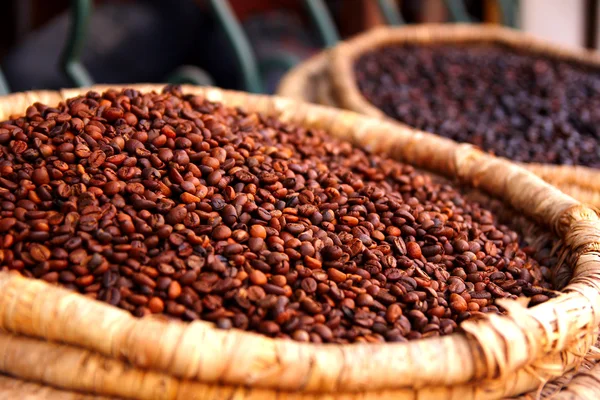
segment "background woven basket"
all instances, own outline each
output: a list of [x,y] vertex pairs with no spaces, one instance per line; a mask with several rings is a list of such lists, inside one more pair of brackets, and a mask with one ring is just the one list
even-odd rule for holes
[[[80,397],[67,391],[125,398],[154,399],[389,399],[498,399],[538,389],[546,392],[555,388],[543,384],[564,375],[563,381],[570,381],[569,371],[579,368],[595,342],[600,315],[600,220],[595,212],[525,170],[505,160],[482,153],[470,146],[349,112],[280,98],[245,94],[209,88],[183,87],[184,93],[191,93],[253,112],[261,112],[307,128],[323,128],[331,134],[403,160],[466,185],[490,197],[489,204],[497,213],[514,218],[514,223],[539,249],[553,242],[556,281],[563,293],[547,302],[528,309],[517,301],[503,301],[502,306],[509,311],[507,316],[488,315],[485,319],[462,323],[463,333],[405,343],[336,345],[318,345],[271,339],[251,332],[217,330],[209,322],[182,323],[150,317],[139,319],[122,310],[40,281],[24,278],[14,273],[0,272],[0,372],[21,379],[48,385],[54,389],[2,378],[0,388],[32,395]],[[11,95],[0,99],[0,121],[22,112],[35,101],[52,104],[87,91],[78,89],[58,92],[34,92]],[[566,392],[579,386],[590,388],[589,382],[575,378]],[[141,91],[160,90],[158,85],[135,85]],[[94,87],[99,92],[107,87]]]
[[[388,117],[364,98],[356,85],[353,69],[354,61],[364,53],[375,48],[393,44],[410,43],[466,43],[470,42],[485,43],[501,43],[513,48],[600,67],[600,56],[596,52],[568,49],[545,42],[518,31],[501,27],[454,24],[425,24],[399,28],[379,27],[341,43],[329,51],[315,56],[291,71],[284,77],[278,89],[278,94],[296,99],[341,107],[374,117],[384,118],[405,127],[406,125]],[[581,166],[564,166],[528,163],[523,166],[577,199],[595,206],[600,206],[600,170]]]

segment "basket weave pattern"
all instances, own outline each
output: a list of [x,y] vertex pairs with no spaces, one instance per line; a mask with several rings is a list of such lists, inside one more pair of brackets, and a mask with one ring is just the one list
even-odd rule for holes
[[[333,345],[316,345],[268,338],[257,334],[235,330],[221,331],[208,322],[169,322],[156,318],[135,318],[127,312],[58,287],[10,273],[0,273],[0,372],[60,389],[107,396],[144,399],[314,399],[494,399],[526,393],[578,366],[595,341],[600,315],[600,220],[594,211],[512,163],[440,137],[349,112],[281,98],[186,86],[182,90],[249,111],[264,113],[307,128],[319,128],[377,152],[386,152],[394,157],[478,189],[508,205],[556,238],[556,250],[562,267],[572,270],[572,278],[560,296],[529,309],[514,301],[501,302],[509,312],[507,316],[490,315],[482,320],[462,323],[463,333],[405,343]],[[27,106],[37,101],[52,104],[86,92],[87,88],[57,92],[35,92],[16,94],[0,99],[0,120],[23,113]],[[157,85],[133,85],[140,91],[162,90]],[[93,87],[100,92],[108,87]]]

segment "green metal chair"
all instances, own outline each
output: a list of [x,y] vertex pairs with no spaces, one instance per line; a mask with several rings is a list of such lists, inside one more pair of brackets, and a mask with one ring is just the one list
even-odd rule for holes
[[518,0],[497,0],[499,4],[503,17],[503,21],[504,25],[514,28],[517,28],[518,22],[517,24],[518,16],[518,4],[519,6]]
[[[264,93],[264,84],[260,73],[275,67],[291,68],[300,62],[300,58],[290,53],[280,52],[265,60],[257,62],[256,57],[239,21],[230,6],[229,1],[225,0],[209,0],[212,11],[224,30],[227,38],[234,51],[238,66],[242,74],[243,84],[246,91],[256,93]],[[326,48],[333,46],[339,41],[339,35],[332,18],[323,0],[302,0],[313,22],[316,26],[323,44]]]
[[339,35],[334,23],[332,17],[323,0],[304,0],[305,5],[310,15],[318,30],[323,43],[325,47],[331,47],[335,45],[339,42]]
[[[378,0],[379,8],[388,25],[399,26],[406,23],[402,16],[395,0]],[[451,22],[470,23],[474,22],[467,10],[464,0],[445,0],[446,6],[450,14]],[[504,24],[511,27],[516,27],[517,23],[518,0],[497,0],[502,12]]]
[[80,60],[85,43],[86,35],[90,17],[92,10],[92,4],[90,0],[71,0],[71,22],[65,49],[61,61],[61,67],[63,71],[76,87],[84,87],[93,85],[93,80]]
[[[92,11],[92,0],[71,0],[71,23],[65,48],[62,56],[61,65],[62,70],[74,85],[78,87],[90,86],[94,84],[94,80],[81,62],[81,54],[85,44],[87,29]],[[214,84],[211,77],[203,70],[195,66],[182,66],[177,69],[166,78],[167,82],[172,83],[186,83],[205,86]]]
[[[245,90],[256,93],[263,93],[264,85],[260,72],[276,68],[290,69],[301,61],[298,57],[290,53],[280,52],[260,62],[256,62],[256,57],[239,21],[236,17],[227,0],[210,0],[211,10],[223,28],[236,56],[238,66],[241,72]],[[92,11],[91,0],[72,0],[72,22],[67,43],[61,65],[64,72],[76,86],[85,86],[93,84],[93,80],[80,61],[81,52],[85,42],[85,36],[90,16]],[[323,0],[303,0],[306,9],[317,29],[324,47],[334,46],[339,40],[339,35],[332,18]],[[210,84],[212,81],[206,72],[194,66],[184,66],[179,68],[166,79],[170,82],[177,83]],[[378,5],[388,25],[403,25],[405,23],[395,0],[378,0]],[[473,22],[468,13],[463,0],[445,0],[453,22]],[[516,0],[499,0],[506,24],[511,26],[515,26],[515,18]]]
[[[301,61],[298,57],[290,53],[280,52],[258,63],[251,46],[240,24],[227,0],[210,0],[211,9],[222,27],[234,51],[243,80],[245,90],[256,93],[263,93],[264,87],[260,72],[276,68],[290,69]],[[61,69],[75,86],[80,87],[93,85],[94,81],[81,61],[81,54],[85,44],[87,29],[92,11],[92,0],[71,0],[71,24],[65,48],[61,60]],[[303,0],[306,9],[317,29],[324,47],[334,46],[339,40],[339,35],[332,18],[323,0]],[[167,81],[171,83],[190,83],[200,85],[212,85],[212,79],[206,72],[195,66],[182,66],[168,76]],[[406,23],[395,0],[378,0],[378,6],[388,25],[400,26]],[[444,0],[453,22],[473,22],[467,11],[463,0]],[[518,0],[497,0],[502,11],[504,23],[515,28],[518,9]],[[0,69],[0,94],[6,94],[11,91]]]
[[10,93],[10,89],[2,71],[0,69],[0,95],[5,95]]
[[405,25],[406,23],[398,7],[398,4],[396,0],[378,0],[378,4],[380,11],[385,19],[387,24],[393,26],[398,26]]
[[446,6],[450,14],[450,16],[453,22],[465,23],[469,23],[473,22],[472,19],[468,13],[465,4],[463,0],[445,0]]
[[248,40],[228,1],[224,0],[210,0],[210,4],[212,11],[221,25],[233,49],[237,59],[238,66],[242,74],[243,83],[246,91],[254,93],[263,93],[263,84],[254,53]]
[[[223,29],[233,49],[242,77],[244,89],[250,92],[259,93],[264,92],[264,85],[260,73],[273,68],[290,69],[301,61],[298,57],[290,53],[281,52],[257,63],[256,57],[239,21],[236,17],[227,0],[210,0],[211,9]],[[71,0],[72,23],[61,64],[62,70],[77,87],[92,85],[94,81],[80,61],[88,24],[92,9],[91,0]],[[339,35],[332,18],[323,0],[303,0],[304,5],[317,29],[324,47],[334,46],[339,40]],[[167,81],[173,83],[190,83],[204,85],[212,83],[209,74],[194,66],[182,66],[168,77]],[[388,25],[403,25],[405,22],[395,0],[378,0],[378,5]],[[445,0],[452,22],[472,22],[463,0]],[[515,18],[516,0],[499,0],[507,25],[514,26]],[[0,90],[3,90],[2,82],[0,77]]]

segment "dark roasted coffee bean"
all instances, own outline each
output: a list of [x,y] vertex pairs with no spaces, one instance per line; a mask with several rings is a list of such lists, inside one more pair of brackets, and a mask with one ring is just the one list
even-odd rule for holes
[[[600,72],[596,67],[536,54],[527,54],[504,47],[486,44],[452,45],[446,44],[387,46],[365,53],[355,62],[354,70],[358,86],[364,97],[389,116],[413,127],[438,134],[462,142],[467,142],[499,155],[518,161],[600,167],[600,115],[594,109],[600,98],[597,88],[600,81]],[[462,240],[458,246],[459,253],[465,250]],[[494,253],[490,243],[487,254]]]

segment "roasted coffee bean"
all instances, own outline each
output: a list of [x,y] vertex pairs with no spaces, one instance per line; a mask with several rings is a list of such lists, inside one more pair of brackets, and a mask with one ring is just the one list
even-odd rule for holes
[[265,285],[268,281],[268,280],[265,274],[259,270],[254,270],[249,274],[249,278],[252,283],[252,284],[259,285]]
[[[158,313],[189,321],[199,319],[211,321],[220,329],[240,328],[305,342],[332,343],[399,341],[452,333],[461,327],[457,324],[482,312],[499,312],[495,299],[523,294],[531,296],[530,306],[546,301],[552,296],[539,264],[520,247],[518,234],[499,224],[491,212],[460,195],[452,186],[434,182],[433,178],[407,165],[377,156],[326,136],[323,131],[299,129],[270,118],[233,109],[192,96],[183,96],[177,88],[168,88],[161,94],[132,91],[89,93],[58,106],[59,113],[38,112],[0,124],[0,269],[14,269],[27,276],[62,285],[129,311],[138,317]],[[60,126],[50,137],[40,138],[40,124]],[[35,161],[28,155],[31,150],[39,151]]]
[[597,68],[541,55],[527,54],[504,47],[486,44],[452,45],[446,43],[442,45],[408,45],[380,47],[361,56],[354,65],[357,84],[364,97],[390,117],[414,127],[462,142],[467,142],[499,155],[518,161],[571,165],[584,165],[600,169],[600,115],[595,106],[600,99],[600,72]]

